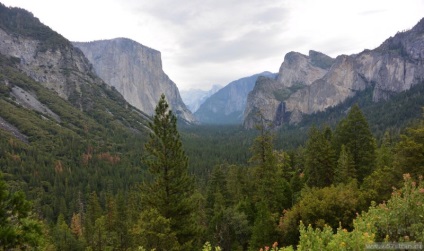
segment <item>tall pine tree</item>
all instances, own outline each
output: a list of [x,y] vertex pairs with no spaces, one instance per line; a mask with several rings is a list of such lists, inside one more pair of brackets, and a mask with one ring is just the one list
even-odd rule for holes
[[[148,170],[151,176],[151,180],[145,182],[143,188],[143,202],[146,206],[146,210],[155,210],[162,217],[169,221],[170,229],[171,233],[175,235],[180,246],[181,250],[192,250],[196,237],[196,225],[194,221],[194,215],[196,207],[193,197],[194,191],[194,179],[188,174],[188,159],[182,147],[179,133],[177,129],[177,119],[170,109],[163,93],[155,110],[154,121],[148,125],[151,131],[149,139],[145,145],[145,149],[147,154],[144,159],[144,163],[148,166]],[[161,246],[156,248],[161,251]]]
[[347,148],[343,144],[341,147],[340,155],[338,159],[334,177],[334,183],[347,183],[352,179],[356,178],[356,174],[355,172],[353,159],[349,151],[345,149]]
[[421,119],[418,124],[408,128],[405,133],[401,135],[401,139],[399,143],[395,147],[396,154],[395,165],[397,172],[398,178],[402,177],[402,174],[408,173],[412,175],[416,178],[423,174],[424,166],[424,119]]
[[307,185],[314,187],[314,186],[321,187],[328,186],[332,184],[334,176],[335,165],[336,165],[334,149],[333,150],[331,142],[332,134],[330,128],[326,127],[322,132],[314,126],[309,130],[309,138],[306,144],[306,152],[305,171],[307,178]]
[[255,166],[255,195],[254,200],[256,208],[256,213],[252,230],[252,235],[249,244],[251,250],[256,250],[269,243],[274,243],[277,239],[277,230],[278,216],[282,210],[290,206],[291,198],[291,193],[289,184],[284,178],[281,166],[277,163],[278,159],[274,150],[274,137],[269,129],[265,128],[264,124],[256,126],[260,133],[255,139],[251,148],[252,156],[250,160]]
[[358,179],[361,183],[365,177],[372,173],[375,167],[376,153],[376,147],[375,140],[372,134],[368,123],[359,106],[355,104],[351,108],[346,118],[341,121],[337,126],[335,133],[335,149],[340,151],[343,144],[345,145],[346,149],[350,152],[354,162],[355,170]]

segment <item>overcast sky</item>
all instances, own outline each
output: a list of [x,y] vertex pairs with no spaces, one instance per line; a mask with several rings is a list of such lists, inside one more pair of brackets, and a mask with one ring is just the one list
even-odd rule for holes
[[234,80],[264,71],[277,72],[287,52],[295,51],[307,54],[310,49],[317,50],[333,57],[342,54],[351,54],[360,52],[364,49],[372,49],[380,45],[384,40],[400,31],[412,28],[424,15],[424,0],[249,0],[36,0],[0,0],[4,5],[24,8],[31,12],[45,24],[71,41],[89,41],[122,37],[127,37],[154,49],[161,51],[164,70],[182,91],[190,88],[209,89],[212,84],[225,85]]

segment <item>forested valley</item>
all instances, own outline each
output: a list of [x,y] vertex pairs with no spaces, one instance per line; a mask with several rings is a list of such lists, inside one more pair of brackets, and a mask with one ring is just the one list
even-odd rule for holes
[[[424,240],[423,204],[424,196],[422,178],[424,163],[424,119],[413,120],[415,114],[409,111],[391,109],[381,110],[381,106],[392,106],[391,101],[375,105],[367,105],[366,99],[349,100],[322,118],[334,118],[321,121],[318,114],[305,119],[314,121],[308,125],[277,127],[259,123],[256,130],[245,130],[238,126],[177,126],[177,120],[162,96],[147,134],[133,134],[117,125],[112,128],[90,122],[88,117],[78,134],[64,127],[53,126],[35,119],[35,112],[22,109],[2,109],[2,116],[11,120],[26,117],[18,123],[21,131],[30,136],[29,143],[1,130],[1,158],[2,176],[0,186],[0,245],[3,250],[39,249],[44,250],[261,250],[363,250],[367,244],[375,242],[420,242]],[[379,112],[390,119],[395,116],[410,116],[400,125],[366,118]],[[420,97],[419,89],[403,94],[416,108]],[[2,101],[2,107],[11,106],[9,102]],[[73,116],[81,116],[77,110]]]

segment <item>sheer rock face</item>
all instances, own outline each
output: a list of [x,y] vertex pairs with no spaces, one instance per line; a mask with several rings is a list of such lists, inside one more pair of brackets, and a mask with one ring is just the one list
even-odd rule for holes
[[30,77],[39,82],[46,87],[55,91],[61,97],[68,100],[71,98],[74,103],[82,108],[81,99],[81,86],[88,82],[102,85],[103,81],[95,75],[91,65],[80,50],[72,46],[72,43],[64,43],[60,48],[40,50],[40,41],[15,34],[10,34],[0,28],[0,53],[4,55],[13,57],[19,59],[19,68]]
[[413,85],[424,82],[424,18],[413,29],[399,33],[388,39],[380,46],[373,50],[366,50],[358,54],[350,55],[341,55],[334,59],[318,52],[310,51],[308,56],[293,52],[288,53],[285,57],[276,80],[272,79],[258,79],[253,90],[249,95],[244,116],[244,126],[251,129],[258,120],[254,115],[260,111],[265,122],[277,125],[284,123],[297,123],[301,121],[303,114],[310,114],[327,109],[342,102],[347,98],[355,95],[357,91],[372,88],[374,102],[388,99],[394,94],[410,89]]
[[89,42],[73,42],[75,46],[82,50],[85,55],[92,64],[97,74],[108,84],[116,88],[130,104],[151,115],[153,115],[156,106],[162,93],[165,94],[168,103],[173,111],[179,118],[184,120],[189,123],[195,123],[195,119],[191,112],[187,109],[180,96],[179,90],[174,82],[163,72],[160,52],[142,45],[129,39],[123,38],[118,38],[110,40],[104,40]]

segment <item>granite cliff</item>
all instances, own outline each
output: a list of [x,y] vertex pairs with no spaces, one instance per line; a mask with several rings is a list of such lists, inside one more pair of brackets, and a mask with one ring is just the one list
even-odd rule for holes
[[372,87],[374,102],[388,99],[393,95],[409,89],[424,80],[424,18],[415,27],[410,30],[398,33],[384,42],[377,48],[370,50],[365,50],[359,54],[338,56],[334,59],[316,51],[310,51],[308,56],[295,52],[291,52],[286,55],[282,64],[277,78],[259,78],[256,83],[254,89],[249,93],[246,108],[244,112],[244,126],[251,129],[258,121],[259,112],[266,122],[277,126],[283,123],[300,123],[303,114],[311,114],[339,104],[348,98],[354,96],[357,92]]
[[123,38],[115,38],[117,39],[95,41],[91,42],[73,42],[75,46],[82,50],[85,55],[92,64],[97,74],[108,84],[116,89],[131,104],[147,114],[153,115],[156,106],[161,94],[164,93],[171,108],[177,117],[189,123],[195,123],[196,121],[194,117],[183,102],[176,84],[166,75],[162,69],[161,55],[159,51],[149,48],[129,39]]

